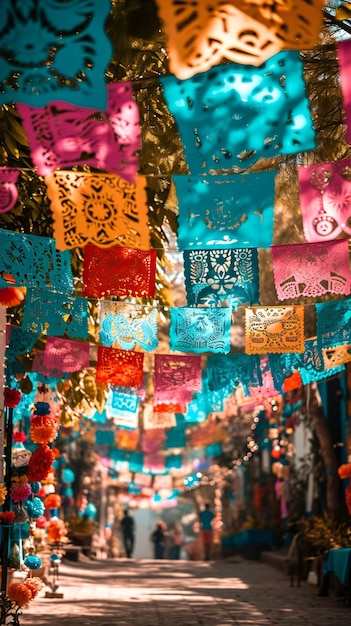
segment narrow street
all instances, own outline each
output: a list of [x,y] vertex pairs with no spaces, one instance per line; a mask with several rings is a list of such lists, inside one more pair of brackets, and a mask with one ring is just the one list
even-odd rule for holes
[[261,562],[244,560],[238,556],[223,560],[208,562],[191,561],[115,560],[76,562],[63,562],[60,567],[59,588],[57,592],[63,593],[63,598],[45,598],[48,587],[25,609],[20,619],[20,626],[228,626],[233,624],[239,626],[269,626],[275,624],[282,626],[333,626],[350,623],[351,608],[331,590],[329,597],[318,597],[318,588],[302,580],[301,587],[290,587],[290,580],[285,574]]

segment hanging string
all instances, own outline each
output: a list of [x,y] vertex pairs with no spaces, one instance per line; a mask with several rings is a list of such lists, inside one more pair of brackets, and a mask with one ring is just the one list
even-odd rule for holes
[[[35,291],[40,291],[44,294],[52,294],[67,297],[67,299],[74,297],[82,297],[92,303],[96,303],[97,305],[101,302],[110,302],[118,304],[128,307],[134,307],[137,309],[147,309],[156,308],[162,311],[168,311],[174,308],[184,308],[182,307],[175,307],[160,304],[156,299],[145,303],[141,302],[132,302],[126,299],[133,296],[125,296],[125,299],[121,299],[117,296],[112,295],[108,298],[98,298],[81,296],[82,288],[76,288],[75,291],[79,293],[70,294],[58,290],[49,286],[47,288],[39,287],[35,287]],[[287,306],[290,307],[297,306],[297,303],[282,305],[284,304],[264,305],[259,304],[251,305],[238,305],[233,312],[234,316],[236,311],[243,310],[243,311],[247,308],[271,308]],[[230,309],[233,307],[227,306],[216,306],[196,307],[185,304],[184,306],[195,309],[208,310],[220,308]],[[316,302],[302,303],[302,307],[314,307],[318,303]],[[9,317],[14,317],[14,314],[8,313]],[[76,279],[80,282],[83,282],[79,279]],[[67,315],[70,313],[67,310]]]

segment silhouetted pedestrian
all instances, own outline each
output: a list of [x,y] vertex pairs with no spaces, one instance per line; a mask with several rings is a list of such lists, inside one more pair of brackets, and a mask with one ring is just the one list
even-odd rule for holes
[[180,559],[180,555],[182,546],[184,541],[183,533],[181,524],[179,522],[175,522],[170,528],[169,537],[169,550],[168,557],[171,559],[176,559],[176,560]]
[[124,516],[121,522],[121,527],[122,531],[124,548],[127,556],[127,558],[131,558],[133,551],[134,547],[134,543],[135,523],[133,517],[129,515],[128,510],[124,510]]
[[205,504],[205,509],[199,513],[200,531],[201,542],[203,547],[205,561],[210,560],[211,553],[211,549],[213,537],[213,531],[212,524],[214,517],[214,515],[210,508],[209,502]]
[[165,547],[166,537],[161,523],[157,523],[155,530],[151,533],[151,540],[154,545],[154,559],[164,559]]

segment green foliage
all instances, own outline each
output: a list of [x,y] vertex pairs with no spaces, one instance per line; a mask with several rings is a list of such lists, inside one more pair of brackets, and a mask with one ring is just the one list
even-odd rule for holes
[[320,516],[312,516],[311,518],[301,520],[299,524],[303,539],[309,543],[311,547],[315,549],[318,555],[324,557],[331,549],[342,548],[351,546],[351,527],[350,518],[337,521],[326,513]]
[[304,514],[306,506],[306,493],[308,485],[308,481],[312,466],[313,460],[311,457],[305,459],[303,463],[297,467],[293,462],[289,466],[289,515],[290,519],[300,519]]
[[95,523],[93,520],[83,518],[85,517],[80,517],[74,513],[67,521],[68,529],[68,535],[69,539],[74,540],[90,537],[93,535],[95,528]]
[[9,556],[9,560],[8,563],[9,567],[14,569],[19,570],[20,568],[21,563],[20,562],[20,558],[18,553],[16,553],[12,550]]

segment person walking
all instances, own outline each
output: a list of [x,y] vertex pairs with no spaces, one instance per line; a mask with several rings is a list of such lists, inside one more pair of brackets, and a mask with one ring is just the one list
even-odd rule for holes
[[155,530],[151,533],[151,540],[154,545],[154,559],[162,559],[164,558],[166,538],[163,528],[163,526],[161,523],[157,523]]
[[206,561],[210,560],[213,535],[213,529],[212,524],[214,517],[214,513],[211,511],[209,502],[205,504],[205,509],[199,513],[200,531],[200,535],[201,541],[203,548],[204,558]]
[[133,517],[129,515],[128,510],[124,510],[124,517],[122,518],[121,525],[123,539],[123,543],[127,558],[131,558],[133,552],[134,546],[135,524]]
[[177,560],[180,559],[181,550],[183,543],[184,538],[183,537],[183,533],[181,524],[179,522],[175,522],[172,526],[170,530],[170,541],[169,554],[169,558]]

